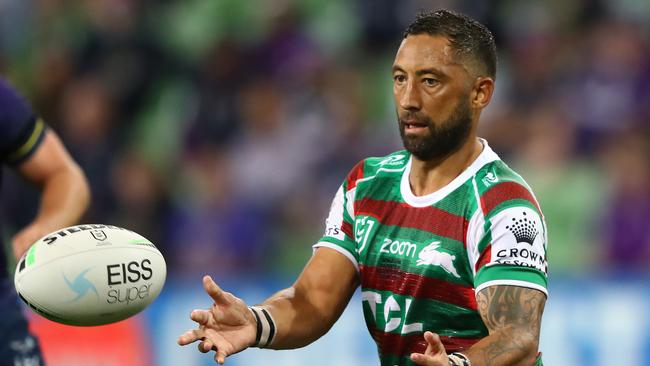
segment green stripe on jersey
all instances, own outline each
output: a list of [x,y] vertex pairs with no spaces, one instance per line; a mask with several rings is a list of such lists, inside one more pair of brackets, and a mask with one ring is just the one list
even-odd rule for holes
[[[372,189],[357,189],[356,201],[366,198],[377,200],[391,200],[399,202],[403,202],[400,196],[399,187],[399,182],[402,172],[391,175],[377,177],[372,180]],[[370,182],[359,182],[360,185],[370,184]]]
[[528,200],[524,199],[516,198],[518,199],[512,199],[505,201],[498,205],[493,209],[490,212],[486,218],[486,221],[493,217],[502,211],[509,208],[518,207],[525,207],[529,208],[541,216],[541,212],[539,212],[538,208]]
[[478,287],[483,284],[492,281],[519,281],[526,282],[538,285],[544,288],[547,288],[547,277],[540,271],[534,268],[510,265],[494,265],[490,266],[485,266],[476,274],[475,285]]
[[404,151],[400,151],[384,157],[369,157],[364,160],[362,181],[373,180],[377,177],[388,174],[389,175],[395,174],[400,177],[408,159],[408,154]]
[[355,243],[350,241],[339,240],[335,238],[327,236],[320,238],[320,242],[324,242],[333,244],[343,249],[351,255],[358,263],[358,254],[355,247]]
[[475,199],[467,199],[475,196],[473,185],[471,179],[462,184],[462,186],[455,190],[442,200],[435,204],[436,207],[455,215],[464,217],[466,220],[470,220],[478,206]]

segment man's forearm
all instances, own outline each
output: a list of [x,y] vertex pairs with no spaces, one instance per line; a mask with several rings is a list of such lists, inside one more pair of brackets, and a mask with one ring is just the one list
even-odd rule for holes
[[467,350],[462,352],[470,359],[472,366],[530,366],[534,365],[537,355],[538,345],[538,341],[536,336],[527,332],[511,328],[503,328],[487,336]]
[[[30,245],[41,237],[57,229],[75,224],[81,217],[87,208],[90,198],[89,189],[85,177],[79,168],[74,163],[59,169],[51,169],[52,174],[47,174],[41,179],[29,179],[35,176],[29,176],[31,166],[31,173],[39,170],[38,164],[30,166],[22,171],[28,173],[24,176],[41,188],[41,199],[38,213],[34,220],[27,226],[23,228],[12,237],[12,244],[14,256],[18,258],[28,249]],[[36,178],[41,178],[36,174]]]
[[324,310],[311,303],[308,297],[295,289],[293,286],[277,293],[265,301],[261,306],[267,309],[272,315],[277,327],[276,335],[272,343],[269,347],[275,349],[290,349],[303,347],[311,343],[319,338],[327,332],[336,319],[331,314],[327,314]]
[[467,350],[462,352],[470,358],[472,366],[533,366],[537,356],[541,321],[546,295],[540,291],[522,287],[504,285],[485,288],[477,294],[477,300],[479,311],[486,326],[490,330],[490,334]]
[[82,171],[76,163],[70,156],[59,139],[53,131],[48,130],[40,146],[31,157],[17,166],[18,173],[27,181],[39,187],[41,194],[40,204],[38,214],[31,224],[35,230],[48,232],[62,227],[75,224],[81,217],[87,208],[90,198],[90,192],[86,178]]
[[276,335],[273,341],[266,347],[277,349],[286,349],[303,347],[318,339],[328,331],[339,317],[347,305],[359,282],[356,270],[346,257],[329,248],[322,248],[317,250],[293,286],[278,292],[261,305],[268,310],[276,324]]
[[43,184],[40,208],[34,222],[39,224],[48,230],[54,230],[66,226],[74,225],[81,217],[87,208],[90,198],[90,192],[84,176],[78,166],[74,165],[54,175]]

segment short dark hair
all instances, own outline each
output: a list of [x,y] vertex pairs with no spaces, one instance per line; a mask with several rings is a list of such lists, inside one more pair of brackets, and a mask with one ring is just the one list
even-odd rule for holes
[[465,15],[447,10],[438,10],[434,12],[422,12],[416,18],[407,28],[403,35],[403,39],[411,35],[428,34],[434,36],[440,35],[446,37],[449,41],[455,52],[456,56],[476,62],[480,65],[485,66],[483,72],[494,79],[496,75],[497,60],[496,47],[494,37],[487,27],[475,20]]

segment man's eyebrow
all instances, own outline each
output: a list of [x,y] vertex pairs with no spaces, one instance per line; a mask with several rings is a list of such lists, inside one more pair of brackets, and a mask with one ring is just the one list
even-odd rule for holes
[[439,70],[435,68],[424,68],[426,69],[421,69],[415,72],[418,77],[426,74],[431,74],[439,76],[444,75],[444,73]]
[[[438,69],[436,68],[425,68],[423,69],[418,70],[414,73],[418,76],[420,76],[428,74],[432,74],[437,76],[441,76],[445,74]],[[392,70],[393,73],[398,72],[406,72],[398,65],[393,65]]]

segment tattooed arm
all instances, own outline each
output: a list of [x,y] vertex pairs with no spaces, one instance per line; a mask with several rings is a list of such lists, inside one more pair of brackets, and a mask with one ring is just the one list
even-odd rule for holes
[[540,291],[523,287],[498,285],[485,288],[477,294],[477,301],[480,313],[485,324],[489,331],[489,335],[464,352],[470,358],[472,366],[521,366],[532,366],[535,362],[538,351],[541,318],[547,296]]
[[[480,313],[485,324],[489,331],[489,335],[462,353],[468,357],[472,366],[531,366],[535,364],[538,348],[541,318],[546,299],[545,294],[540,291],[528,288],[513,286],[498,285],[485,288],[476,295]],[[423,354],[413,353],[410,359],[418,365],[429,366],[449,366],[450,362],[445,349],[438,335],[431,332],[425,332],[424,337],[427,343],[427,349]]]

